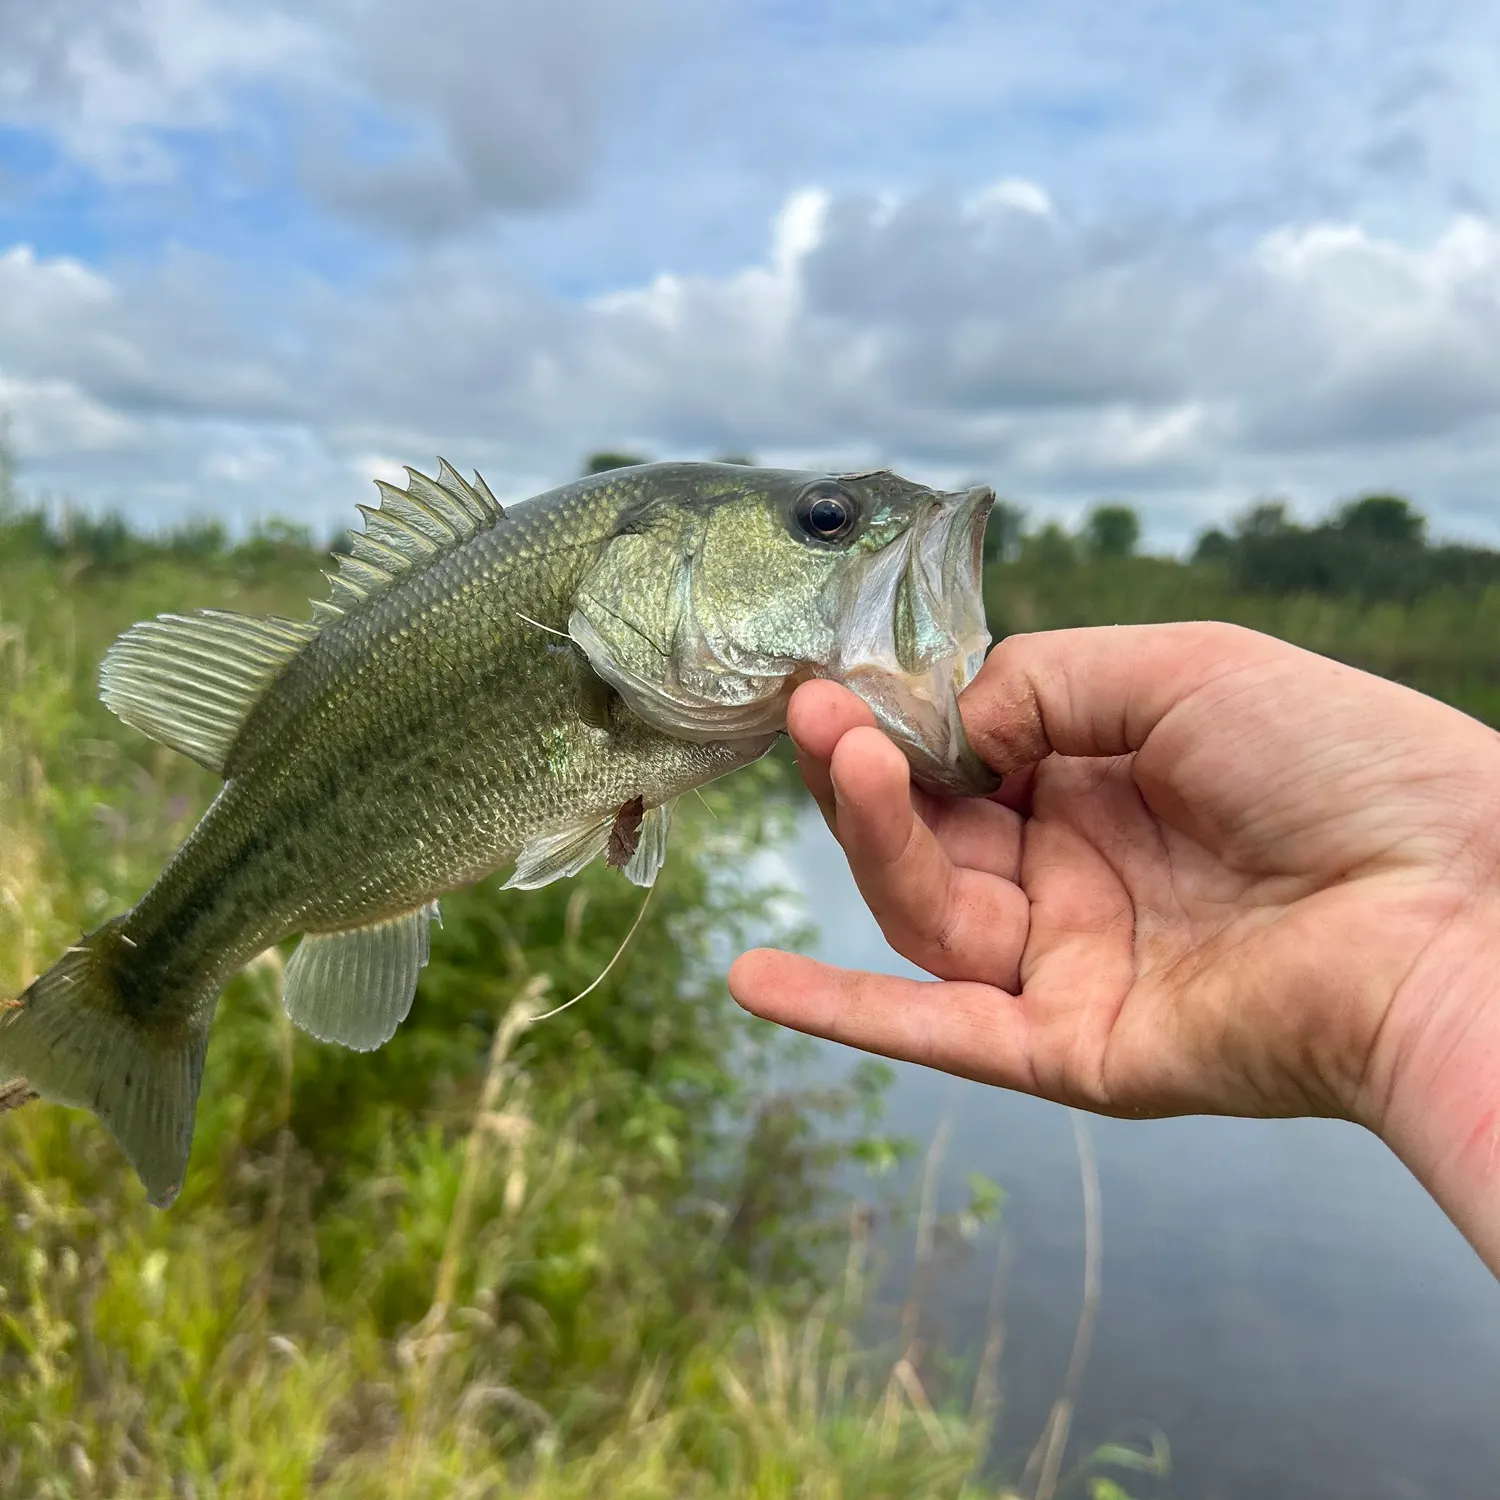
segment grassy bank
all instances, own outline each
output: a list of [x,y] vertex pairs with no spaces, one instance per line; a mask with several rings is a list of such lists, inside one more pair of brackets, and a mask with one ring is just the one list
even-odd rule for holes
[[[861,1350],[854,1336],[869,1278],[867,1225],[828,1186],[829,1173],[852,1156],[890,1156],[872,1133],[880,1080],[873,1069],[816,1098],[782,1099],[770,1085],[774,1041],[729,1004],[720,980],[726,952],[750,929],[790,937],[773,894],[734,878],[792,814],[774,767],[762,767],[683,805],[672,856],[628,956],[588,1003],[536,1025],[529,1019],[585,986],[603,967],[638,911],[639,892],[602,868],[536,893],[483,888],[448,899],[413,1014],[386,1049],[359,1057],[296,1033],[278,1004],[281,955],[267,954],[232,984],[217,1012],[187,1188],[171,1212],[154,1211],[103,1131],[84,1113],[32,1104],[0,1119],[0,1494],[42,1496],[864,1496],[963,1493],[984,1449],[988,1397],[970,1381],[930,1386],[895,1350]],[[285,534],[231,551],[218,538],[156,547],[114,532],[60,542],[25,524],[0,533],[0,996],[14,995],[72,939],[138,897],[213,794],[212,777],[118,725],[95,701],[96,665],[109,640],[134,618],[201,605],[300,614],[320,585],[317,557]]]
[[[863,1497],[1051,1492],[1051,1459],[1009,1489],[982,1469],[998,1386],[992,1358],[959,1370],[902,1342],[872,1350],[856,1338],[874,1275],[868,1218],[829,1185],[849,1160],[889,1161],[878,1132],[879,1070],[815,1096],[780,1097],[772,1085],[779,1042],[729,1004],[720,975],[737,942],[752,932],[794,938],[776,893],[737,879],[792,817],[779,768],[765,764],[682,804],[671,860],[627,957],[587,1003],[539,1024],[531,1019],[594,979],[637,914],[639,893],[602,868],[536,893],[485,887],[449,898],[412,1016],[388,1047],[365,1057],[318,1044],[290,1027],[279,1004],[281,954],[267,954],[232,984],[217,1013],[187,1190],[171,1212],[152,1211],[109,1140],[87,1115],[36,1105],[0,1117],[0,1495],[129,1496]],[[94,698],[102,651],[134,619],[200,605],[301,615],[321,586],[319,555],[284,528],[233,546],[210,529],[151,543],[105,522],[57,532],[25,519],[0,527],[0,997],[14,995],[72,939],[138,898],[214,793],[212,777],[118,725]],[[1500,723],[1500,590],[1482,582],[1391,598],[1245,589],[1230,561],[1094,555],[1072,544],[1022,547],[984,578],[995,632],[1186,617],[1233,619],[1398,678]],[[1151,1493],[1163,1459],[1109,1448],[1061,1474],[1056,1493],[1110,1500]]]

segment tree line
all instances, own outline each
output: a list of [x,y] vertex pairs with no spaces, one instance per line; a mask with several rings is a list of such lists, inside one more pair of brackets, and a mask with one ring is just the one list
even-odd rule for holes
[[[1294,518],[1285,500],[1257,501],[1233,519],[1227,528],[1212,527],[1199,535],[1189,557],[1192,564],[1213,571],[1231,592],[1274,596],[1309,595],[1328,598],[1407,603],[1439,589],[1479,590],[1500,581],[1500,551],[1475,545],[1430,540],[1427,519],[1405,496],[1375,492],[1343,502],[1321,519],[1305,525]],[[1142,533],[1140,514],[1131,506],[1116,502],[1096,505],[1073,533],[1054,519],[1030,529],[1024,509],[1003,500],[996,505],[985,540],[985,559],[1054,573],[1081,563],[1131,557],[1139,552]]]
[[[1372,492],[1341,503],[1320,519],[1304,525],[1283,499],[1256,501],[1223,526],[1201,532],[1188,560],[1212,573],[1231,592],[1285,597],[1295,595],[1406,603],[1439,589],[1477,590],[1500,581],[1500,550],[1430,539],[1427,518],[1405,496]],[[275,519],[259,522],[246,537],[233,541],[222,522],[197,518],[156,536],[146,536],[117,514],[94,516],[64,507],[51,515],[22,503],[13,455],[0,421],[0,543],[10,550],[76,558],[103,573],[121,573],[153,556],[189,560],[226,559],[260,574],[318,546],[308,529]],[[994,507],[984,543],[985,562],[1014,564],[1048,575],[1082,564],[1129,558],[1142,551],[1143,523],[1137,508],[1115,499],[1092,506],[1075,530],[1052,518],[1033,525],[1024,507],[1003,498]],[[652,461],[647,455],[627,450],[600,450],[587,454],[580,471],[587,475]],[[727,452],[715,461],[753,466],[753,457]]]

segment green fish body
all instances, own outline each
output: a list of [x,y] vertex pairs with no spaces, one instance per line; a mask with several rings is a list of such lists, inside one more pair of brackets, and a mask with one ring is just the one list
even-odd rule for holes
[[304,934],[286,972],[285,1005],[293,1020],[318,1037],[367,1051],[386,1042],[409,1011],[440,895],[515,863],[509,884],[530,888],[576,872],[601,853],[639,884],[650,885],[664,856],[673,799],[766,753],[783,727],[790,690],[808,675],[834,676],[864,694],[926,784],[954,791],[986,791],[993,782],[963,740],[955,702],[989,642],[978,601],[978,544],[992,497],[986,489],[946,497],[886,473],[841,478],[709,464],[656,464],[594,476],[506,510],[443,463],[436,481],[412,472],[406,491],[386,485],[310,622],[209,613],[150,620],[129,630],[105,657],[100,695],[123,720],[224,775],[220,794],[142,901],[74,946],[0,1018],[0,1080],[22,1076],[41,1097],[93,1109],[117,1138],[157,1204],[170,1203],[184,1178],[209,1026],[219,991],[238,968],[274,942]]

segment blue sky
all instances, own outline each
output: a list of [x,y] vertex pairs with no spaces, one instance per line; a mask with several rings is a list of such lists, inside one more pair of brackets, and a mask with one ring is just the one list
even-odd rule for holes
[[394,1],[0,0],[0,394],[29,488],[147,520],[296,513],[326,531],[349,515],[373,476],[444,455],[515,496],[567,477],[596,445],[698,457],[731,448],[794,464],[889,462],[934,481],[985,477],[1039,514],[1073,516],[1103,495],[1139,503],[1157,545],[1174,546],[1258,496],[1281,493],[1310,514],[1362,488],[1404,488],[1451,534],[1500,540],[1500,15],[1491,4],[1366,0],[1247,4],[1061,0],[1045,5],[818,0],[445,0],[420,6]]

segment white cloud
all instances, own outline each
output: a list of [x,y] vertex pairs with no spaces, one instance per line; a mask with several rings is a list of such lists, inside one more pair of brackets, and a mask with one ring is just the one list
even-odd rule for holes
[[[355,104],[388,113],[407,133],[385,162],[359,163],[358,148],[331,153],[310,137],[312,187],[332,205],[385,225],[420,234],[443,232],[496,208],[535,208],[555,204],[578,191],[598,151],[600,130],[610,119],[643,103],[615,85],[616,76],[667,45],[669,0],[554,0],[540,7],[525,0],[437,0],[418,6],[403,0],[375,0],[355,6],[348,0],[315,0],[312,10],[337,41],[339,69],[319,84]],[[660,62],[635,87],[649,90]]]
[[0,375],[0,409],[8,418],[8,438],[25,453],[62,460],[78,452],[113,452],[129,445],[135,434],[134,425],[119,413],[92,399],[73,382],[62,379],[30,380]]
[[16,341],[54,336],[60,326],[67,327],[79,320],[97,317],[113,300],[115,290],[108,280],[69,256],[40,262],[31,247],[19,244],[0,254],[0,333],[12,346]]
[[1500,409],[1500,228],[1468,215],[1458,219],[1427,245],[1413,249],[1371,237],[1356,225],[1333,225],[1272,233],[1261,245],[1260,262],[1271,284],[1270,300],[1281,304],[1288,341],[1297,340],[1308,363],[1298,383],[1270,394],[1254,418],[1266,442],[1325,444],[1341,439],[1375,445],[1453,436]]
[[681,0],[446,0],[162,0],[0,0],[0,120],[45,131],[67,155],[114,183],[169,182],[180,173],[185,136],[233,139],[236,148],[219,165],[254,185],[267,164],[280,171],[289,151],[301,162],[305,186],[324,206],[369,223],[424,237],[444,233],[495,210],[551,206],[577,193],[598,153],[602,125],[649,99],[615,86],[617,77],[670,52],[669,14],[687,31]]
[[987,185],[966,199],[964,206],[968,213],[981,216],[990,210],[1020,210],[1042,218],[1051,218],[1055,212],[1051,197],[1038,184],[1024,179],[1009,177]]
[[1500,536],[1490,479],[1500,466],[1500,226],[1469,214],[1421,242],[1404,245],[1352,222],[1290,224],[1240,246],[1206,230],[1126,217],[1082,223],[1025,195],[865,197],[802,189],[769,225],[763,260],[715,275],[670,274],[582,303],[554,298],[508,271],[493,234],[436,243],[354,291],[323,284],[256,329],[218,305],[213,267],[185,258],[162,273],[125,280],[17,248],[0,257],[0,404],[17,406],[21,449],[39,483],[146,513],[290,511],[326,527],[347,517],[371,476],[442,453],[514,495],[566,476],[590,447],[627,442],[664,455],[739,450],[796,462],[888,460],[938,481],[980,475],[1039,507],[1072,508],[1104,492],[1135,496],[1174,538],[1275,485],[1318,505],[1363,486],[1404,487],[1444,525]]
[[799,263],[817,248],[824,235],[830,201],[829,193],[820,188],[810,188],[797,191],[789,196],[774,221],[770,259],[772,268],[784,278],[791,277]]
[[1149,484],[1169,477],[1182,464],[1194,472],[1201,471],[1204,456],[1215,436],[1224,437],[1222,430],[1214,433],[1214,415],[1203,402],[1187,401],[1161,410],[1140,410],[1120,407],[1100,409],[1081,431],[1079,423],[1043,424],[1046,429],[1035,436],[1018,436],[1016,453],[1027,471],[1043,479],[1054,476],[1066,479],[1092,474],[1127,480],[1133,473],[1144,477]]
[[73,156],[116,180],[171,177],[174,158],[159,132],[225,125],[233,89],[253,79],[292,75],[311,66],[319,50],[319,39],[305,24],[275,7],[221,0],[0,0],[0,119],[45,129]]

